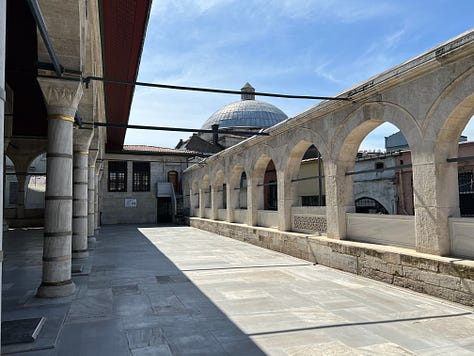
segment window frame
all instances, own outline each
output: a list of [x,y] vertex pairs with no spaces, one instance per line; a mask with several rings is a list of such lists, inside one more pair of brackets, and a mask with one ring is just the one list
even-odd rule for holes
[[132,161],[132,192],[149,192],[151,188],[150,162],[142,161]]
[[[127,161],[108,161],[108,192],[127,192],[127,170],[128,166]],[[117,175],[116,177],[112,178],[112,175]]]

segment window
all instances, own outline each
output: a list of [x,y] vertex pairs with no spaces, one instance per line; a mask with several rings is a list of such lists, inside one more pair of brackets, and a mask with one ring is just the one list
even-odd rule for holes
[[458,175],[459,194],[470,194],[474,193],[474,179],[473,172],[460,172]]
[[127,161],[108,161],[108,187],[109,192],[127,192]]
[[133,162],[133,192],[143,192],[150,191],[150,162]]

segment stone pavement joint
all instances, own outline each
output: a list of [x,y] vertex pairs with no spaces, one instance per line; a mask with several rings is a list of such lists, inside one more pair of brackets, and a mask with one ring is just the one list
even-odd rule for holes
[[436,353],[463,355],[474,353],[474,312],[471,308],[304,261],[293,257],[204,231],[182,226],[103,226],[94,250],[83,264],[88,274],[72,277],[78,289],[73,296],[56,299],[38,299],[33,293],[41,281],[41,264],[25,264],[24,253],[33,262],[41,259],[42,231],[9,231],[5,237],[5,254],[3,290],[3,320],[46,316],[44,328],[34,343],[4,346],[1,352],[8,353],[32,350],[28,355],[268,355],[389,354],[426,355]]

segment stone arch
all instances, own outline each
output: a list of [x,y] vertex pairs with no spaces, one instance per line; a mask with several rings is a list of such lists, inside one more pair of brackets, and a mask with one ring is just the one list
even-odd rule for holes
[[332,158],[341,161],[353,161],[361,142],[371,131],[383,123],[388,122],[396,126],[402,132],[412,150],[413,150],[422,139],[421,130],[415,118],[406,110],[400,106],[389,102],[370,102],[362,105],[347,116],[344,122],[336,132],[331,141],[332,152]]
[[454,80],[451,83],[438,97],[428,112],[423,123],[423,128],[427,131],[433,131],[432,133],[436,138],[436,143],[454,143],[457,145],[458,139],[467,123],[474,114],[474,68],[470,68],[465,72]]

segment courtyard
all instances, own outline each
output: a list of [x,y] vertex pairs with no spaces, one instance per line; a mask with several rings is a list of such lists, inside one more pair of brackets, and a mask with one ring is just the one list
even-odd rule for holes
[[352,355],[405,354],[427,355],[440,354],[466,355],[474,353],[474,309],[346,273],[214,234],[185,226],[116,225],[102,227],[88,259],[73,261],[73,280],[77,288],[75,294],[69,297],[53,299],[39,299],[34,295],[41,282],[42,229],[12,230],[5,234],[4,244],[5,252],[2,305],[3,321],[27,318],[46,317],[44,324],[35,342],[2,346],[3,354],[54,355],[323,355],[348,354]]

